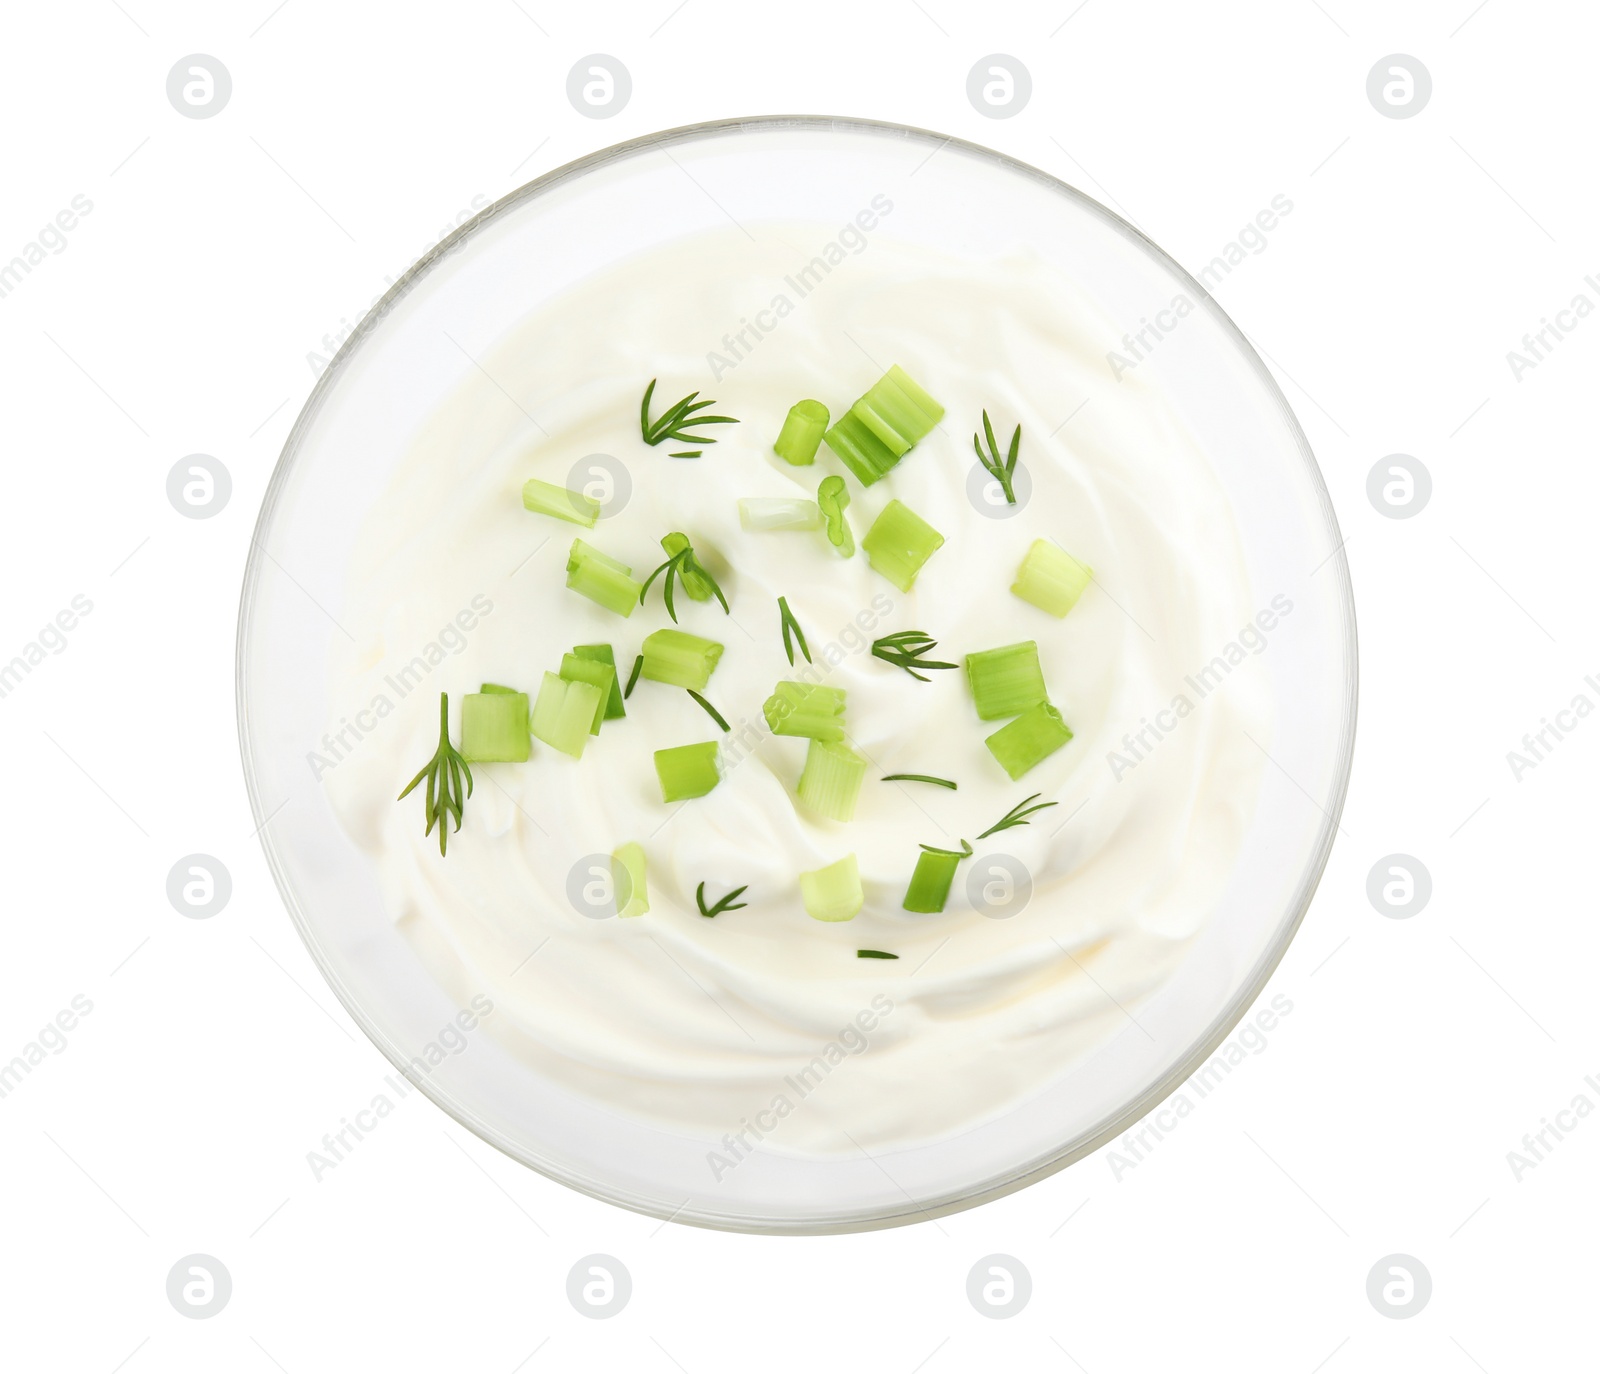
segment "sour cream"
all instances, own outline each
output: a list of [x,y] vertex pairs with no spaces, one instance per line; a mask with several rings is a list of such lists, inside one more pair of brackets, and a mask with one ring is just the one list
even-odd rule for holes
[[[604,1104],[705,1137],[812,1155],[905,1145],[961,1131],[1034,1092],[1120,1029],[1173,970],[1216,903],[1250,820],[1271,725],[1268,685],[1240,633],[1280,613],[1254,603],[1230,506],[1206,457],[1143,370],[1108,366],[1117,340],[1083,290],[1027,255],[975,266],[892,240],[888,224],[802,293],[793,269],[835,231],[802,223],[695,237],[634,261],[538,310],[478,360],[427,424],[362,530],[340,621],[356,639],[334,677],[330,736],[312,762],[345,829],[371,856],[395,921],[453,996],[489,995],[497,1010],[485,1025],[537,1070]],[[677,600],[681,627],[727,646],[705,693],[734,727],[726,737],[686,692],[643,681],[578,762],[536,741],[530,763],[475,766],[476,787],[445,859],[424,832],[421,796],[394,797],[436,747],[439,691],[449,692],[456,741],[461,697],[490,681],[534,692],[574,644],[609,643],[624,677],[648,631],[669,623],[657,592],[625,620],[564,588],[564,563],[575,534],[646,576],[671,530],[689,533],[732,605]],[[934,635],[940,660],[1031,639],[1074,740],[1013,784],[986,750],[964,671],[930,672],[923,683],[869,654],[872,639],[907,628]],[[792,403],[813,396],[837,416],[895,362],[945,405],[945,420],[879,483],[863,490],[824,446],[812,467],[789,467],[770,448]],[[807,741],[769,735],[760,705],[791,668],[779,632],[778,596],[785,596],[827,681],[846,689],[849,739],[872,761],[853,822],[816,820],[795,799]],[[946,537],[906,595],[856,557],[840,560],[820,532],[746,533],[739,498],[804,496],[829,474],[846,474],[856,538],[897,497]],[[692,461],[640,441],[638,399],[653,376],[657,409],[696,388],[738,420]],[[1094,567],[1095,583],[1062,621],[1008,591],[1025,551],[1042,536]],[[652,761],[657,748],[722,739],[724,778],[711,794],[678,807],[663,805]],[[636,840],[648,855],[649,914],[595,918],[583,909],[611,851]],[[854,921],[824,925],[803,911],[797,875],[856,854],[867,902]],[[974,841],[942,915],[911,915],[900,907],[921,843],[956,848]],[[593,532],[524,511],[518,490],[533,477],[592,490],[610,505]],[[971,437],[986,407],[1002,443],[1022,424],[1018,506],[1009,508],[976,464]],[[988,840],[975,837],[1031,793],[1057,805]],[[746,907],[705,920],[694,904],[700,882],[711,899],[742,885]],[[899,772],[956,779],[959,791],[878,779]]]

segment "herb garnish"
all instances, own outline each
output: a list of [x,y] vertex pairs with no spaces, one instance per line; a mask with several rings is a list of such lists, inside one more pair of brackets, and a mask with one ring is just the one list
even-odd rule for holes
[[795,642],[808,663],[813,661],[803,632],[792,612],[785,597],[780,596],[778,600],[781,616],[781,626],[784,645],[790,665],[795,665]]
[[985,438],[990,452],[987,456],[980,444],[978,435],[974,432],[973,441],[979,462],[1000,485],[1008,503],[1015,504],[1016,499],[1013,487],[1013,477],[1018,458],[1021,433],[1020,422],[1015,428],[1006,458],[1002,459],[986,409],[982,415]]
[[641,673],[644,663],[644,657],[642,653],[637,656],[623,693],[624,699],[630,697]]
[[707,699],[694,689],[686,689],[688,693],[712,718],[723,732],[730,732],[731,728],[725,719]]
[[921,681],[930,681],[916,669],[953,669],[958,666],[954,663],[926,660],[921,657],[936,647],[937,641],[921,630],[905,630],[873,641],[871,651],[872,655],[904,669],[912,676]]
[[929,854],[952,856],[959,859],[963,859],[972,855],[974,851],[970,843],[963,838],[961,851],[922,844],[918,847]]
[[674,601],[675,582],[681,579],[686,581],[691,576],[700,578],[720,603],[726,614],[731,614],[727,600],[715,579],[698,560],[691,544],[685,538],[683,547],[652,572],[641,587],[639,599],[642,605],[650,586],[659,574],[666,573],[663,585],[663,597],[666,608],[673,621],[677,622]]
[[1036,812],[1059,804],[1054,801],[1044,802],[1030,806],[1041,793],[1035,793],[1011,810],[998,822],[977,836],[980,840],[998,832],[1018,826],[1031,824],[1027,818]]
[[728,893],[708,909],[704,896],[705,884],[702,880],[696,891],[696,899],[699,912],[703,917],[712,918],[724,912],[741,909],[749,904],[735,901],[746,890],[748,885],[741,886]]
[[870,949],[857,949],[857,958],[868,959],[877,959],[896,960],[900,957],[896,954]]
[[[425,838],[438,823],[440,856],[446,853],[448,827],[444,820],[447,815],[454,817],[456,831],[460,831],[465,799],[472,795],[473,783],[470,768],[461,754],[451,745],[448,735],[448,696],[441,691],[439,744],[434,757],[410,782],[396,800],[402,800],[426,778],[425,811],[427,822]],[[463,774],[465,778],[465,793],[462,786]]]
[[953,790],[958,790],[957,782],[928,775],[912,774],[894,774],[884,776],[881,780],[886,782],[897,781],[905,781],[926,783]]
[[[649,407],[657,379],[652,379],[644,394],[640,411],[641,436],[648,445],[655,446],[668,439],[683,443],[708,445],[717,441],[713,437],[688,433],[685,428],[715,423],[738,423],[737,418],[695,413],[715,404],[712,400],[696,401],[698,391],[693,392],[670,407],[655,422],[649,418]],[[701,450],[674,453],[669,456],[677,458],[698,458]]]

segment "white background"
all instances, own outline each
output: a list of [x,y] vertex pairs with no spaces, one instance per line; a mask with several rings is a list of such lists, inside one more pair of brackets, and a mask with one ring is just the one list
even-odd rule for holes
[[[716,0],[595,5],[482,0],[447,6],[85,0],[6,9],[0,264],[81,193],[94,209],[0,304],[5,469],[0,662],[81,594],[94,609],[0,706],[7,947],[0,969],[0,1061],[81,994],[94,1009],[1,1103],[0,1364],[20,1370],[685,1370],[1329,1370],[1513,1371],[1590,1358],[1600,1123],[1588,1117],[1519,1182],[1506,1155],[1598,1076],[1592,716],[1518,782],[1505,755],[1597,673],[1593,400],[1600,316],[1517,381],[1505,354],[1600,275],[1593,151],[1600,24],[1592,6],[1279,0],[1257,3],[815,3],[785,7]],[[592,149],[665,126],[763,111],[858,114],[922,125],[996,146],[1100,196],[1196,272],[1280,192],[1295,209],[1217,293],[1270,361],[1315,445],[1348,541],[1362,634],[1362,720],[1349,806],[1319,897],[1267,994],[1294,1003],[1269,1041],[1134,1168],[1115,1171],[1106,1150],[1005,1201],[929,1224],[855,1237],[765,1240],[663,1225],[570,1193],[496,1154],[416,1094],[319,1183],[305,1155],[376,1091],[389,1067],[346,1018],[300,946],[266,872],[239,775],[232,694],[236,595],[260,494],[326,345],[465,211]],[[967,1270],[992,1251],[1016,1256],[1033,1274],[1032,1303],[1010,1321],[986,1320],[965,1299]],[[593,1251],[618,1256],[633,1274],[633,1301],[612,1320],[585,1319],[564,1295],[568,1268]],[[169,467],[192,452],[215,454],[233,475],[230,505],[211,520],[181,519],[164,493]],[[1382,518],[1365,495],[1368,470],[1392,452],[1415,454],[1433,474],[1433,500],[1412,520]],[[233,1275],[232,1302],[210,1321],[180,1316],[164,1293],[168,1269],[194,1251],[218,1257]],[[1368,1269],[1394,1251],[1418,1257],[1433,1276],[1432,1302],[1409,1321],[1380,1316],[1365,1296]],[[1368,869],[1400,850],[1432,871],[1433,900],[1412,920],[1385,920],[1366,900]],[[222,859],[235,886],[220,916],[186,920],[166,900],[167,870],[196,850]],[[632,71],[632,101],[610,120],[580,118],[564,94],[569,67],[600,51]],[[1014,119],[984,119],[965,98],[967,70],[996,51],[1027,64],[1034,95]],[[172,64],[197,51],[227,64],[234,94],[214,119],[182,119],[164,93]],[[1366,99],[1368,69],[1396,51],[1427,64],[1434,95],[1415,119],[1384,119]]]

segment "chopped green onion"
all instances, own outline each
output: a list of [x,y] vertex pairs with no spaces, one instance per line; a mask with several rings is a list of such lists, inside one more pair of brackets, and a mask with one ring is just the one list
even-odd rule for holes
[[613,885],[619,917],[635,917],[649,912],[646,859],[643,848],[639,843],[630,841],[620,846],[613,852],[611,865]]
[[663,628],[652,632],[642,643],[642,674],[646,679],[670,685],[698,690],[705,688],[724,651],[724,645],[687,632],[671,628]]
[[960,852],[923,845],[902,904],[904,910],[921,914],[939,913],[944,910],[958,865],[974,851],[964,839]]
[[922,657],[936,647],[937,641],[921,630],[905,630],[875,640],[871,647],[872,655],[903,669],[919,681],[931,681],[917,669],[938,670],[955,669],[957,665],[949,662],[928,660]]
[[637,655],[625,689],[623,693],[624,699],[629,698],[641,674],[644,662],[644,654]]
[[608,703],[616,685],[616,673],[613,665],[598,661],[584,659],[572,652],[563,656],[559,676],[567,682],[586,682],[598,688],[601,696],[590,731],[591,734],[599,735],[602,722],[606,717]]
[[581,758],[594,721],[603,709],[606,693],[590,682],[567,680],[546,671],[531,714],[531,733],[552,747],[575,758]]
[[823,479],[818,488],[817,503],[826,523],[828,540],[841,557],[850,558],[855,553],[855,543],[853,533],[844,512],[850,503],[850,497],[843,478],[834,475]]
[[984,743],[1013,780],[1019,779],[1038,763],[1061,748],[1073,738],[1073,733],[1054,706],[1046,702],[1033,707],[987,738]]
[[616,719],[626,717],[621,686],[616,673],[614,653],[611,645],[607,644],[577,645],[572,652],[577,658],[608,665],[612,668],[612,682],[605,709],[605,719]]
[[1041,538],[1034,541],[1021,563],[1011,590],[1018,597],[1058,618],[1064,618],[1077,602],[1093,578],[1093,570],[1050,540]]
[[856,953],[858,958],[864,959],[899,960],[899,955],[871,949],[858,949]]
[[826,406],[817,400],[803,399],[790,408],[773,450],[789,464],[799,466],[812,464],[818,447],[829,422],[829,413]]
[[966,671],[979,719],[987,721],[1015,716],[1047,700],[1047,691],[1039,661],[1036,642],[1031,640],[990,650],[971,653],[966,656]]
[[655,751],[654,762],[664,801],[670,803],[704,796],[715,788],[721,777],[718,760],[719,748],[715,741],[693,744]]
[[945,410],[896,364],[874,384],[824,436],[825,442],[865,487],[884,476],[908,450],[929,433],[943,416]]
[[743,498],[737,503],[742,528],[751,532],[798,531],[820,529],[823,524],[822,513],[816,502],[800,498]]
[[497,761],[522,762],[530,758],[529,701],[526,693],[499,691],[464,695],[462,705],[461,732],[463,757],[470,763]]
[[805,765],[798,783],[798,797],[813,811],[834,821],[847,822],[853,819],[868,761],[842,740],[830,741],[812,738],[809,745]]
[[709,701],[698,692],[692,689],[688,689],[688,695],[696,701],[711,717],[723,732],[730,732],[731,728],[725,719]]
[[629,616],[642,597],[644,587],[630,576],[631,568],[579,539],[575,539],[568,557],[566,584],[569,588],[624,617]]
[[903,592],[909,592],[920,570],[929,557],[943,545],[945,538],[896,498],[888,503],[861,541],[861,545],[872,567]]
[[735,900],[746,891],[748,885],[743,885],[730,891],[708,908],[705,901],[705,884],[702,880],[696,891],[696,902],[701,917],[713,918],[721,913],[745,908],[749,904]]
[[803,632],[788,605],[786,597],[780,596],[778,600],[782,636],[789,663],[793,666],[795,662],[795,643],[798,642],[799,649],[807,662],[811,662],[812,658]]
[[928,775],[910,774],[894,774],[882,776],[881,780],[886,782],[899,781],[906,781],[919,782],[934,785],[952,790],[958,790],[957,782]]
[[492,683],[484,682],[480,688],[480,692],[487,694],[516,694],[519,689]]
[[839,860],[818,870],[799,873],[799,881],[804,907],[808,915],[820,921],[839,922],[850,920],[858,914],[864,904],[864,894],[860,879],[856,855],[852,853]]
[[557,518],[592,529],[601,511],[600,503],[585,494],[536,479],[529,479],[522,487],[522,501],[527,510]]
[[763,714],[773,734],[833,741],[842,740],[844,733],[842,719],[845,707],[846,690],[825,685],[786,680],[777,683],[774,694],[763,704]]

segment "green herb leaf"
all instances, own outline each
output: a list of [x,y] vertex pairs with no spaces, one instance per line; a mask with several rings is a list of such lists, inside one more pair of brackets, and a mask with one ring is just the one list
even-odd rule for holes
[[884,776],[881,780],[886,782],[899,781],[905,781],[925,783],[953,790],[958,790],[957,782],[928,775],[912,774],[894,774]]
[[962,846],[960,850],[949,849],[922,844],[918,847],[926,852],[931,854],[952,856],[958,858],[963,859],[972,855],[974,851],[970,843],[964,839],[961,842]]
[[[453,816],[457,833],[461,827],[465,799],[472,795],[473,781],[469,765],[450,743],[448,735],[448,695],[441,692],[439,742],[435,755],[401,792],[396,800],[402,800],[426,778],[427,784],[425,796],[426,836],[438,825],[441,857],[446,853],[448,828],[444,818]],[[463,794],[463,775],[465,779],[465,790]]]
[[872,645],[872,655],[903,669],[919,681],[930,681],[917,669],[939,670],[957,668],[957,664],[940,661],[927,660],[922,657],[936,647],[937,641],[921,630],[906,630],[875,640]]
[[711,717],[724,732],[730,732],[731,728],[725,719],[707,699],[694,689],[686,689],[688,693]]
[[[670,407],[657,419],[652,421],[649,416],[649,408],[656,382],[653,378],[644,393],[640,411],[641,436],[648,445],[655,446],[668,439],[688,444],[710,444],[717,441],[714,437],[688,433],[685,429],[716,423],[739,423],[734,417],[697,414],[716,403],[710,400],[697,401],[698,391],[691,393]],[[672,453],[673,457],[699,457],[699,452]]]
[[1016,504],[1013,482],[1020,448],[1021,426],[1017,424],[1012,437],[1007,456],[1002,459],[988,415],[985,409],[982,414],[984,434],[989,452],[987,456],[976,432],[973,437],[974,448],[980,463],[1000,485],[1008,504]]
[[624,699],[629,698],[638,680],[644,664],[644,656],[642,653],[637,656],[626,685],[623,695]]
[[642,586],[638,597],[642,605],[648,590],[658,575],[665,573],[663,584],[663,601],[673,621],[677,622],[674,600],[675,587],[678,582],[687,582],[691,577],[700,579],[702,584],[716,597],[726,614],[731,614],[728,601],[714,578],[699,561],[692,546],[685,536],[675,533],[662,541],[673,540],[681,541],[681,547],[651,573]]
[[858,958],[867,959],[899,960],[899,955],[871,949],[858,949],[856,953]]
[[799,649],[808,663],[813,661],[803,632],[792,612],[785,597],[779,596],[778,601],[781,617],[781,627],[785,650],[790,664],[795,665],[795,643],[798,642]]
[[700,915],[707,918],[712,918],[724,912],[742,909],[749,904],[735,901],[746,890],[748,885],[744,885],[732,890],[708,908],[705,901],[705,884],[703,880],[698,886],[696,893],[696,900]]
[[1035,793],[1011,810],[998,822],[977,836],[980,840],[998,832],[1018,826],[1031,824],[1027,818],[1038,811],[1057,805],[1055,801],[1044,802],[1031,805],[1041,793]]

